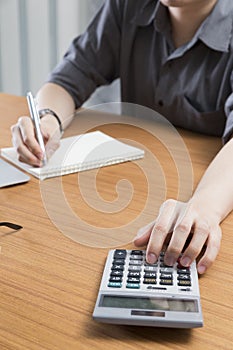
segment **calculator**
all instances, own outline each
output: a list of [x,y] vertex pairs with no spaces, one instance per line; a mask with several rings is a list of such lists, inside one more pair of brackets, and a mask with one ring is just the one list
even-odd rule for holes
[[161,252],[157,262],[149,265],[146,261],[146,254],[144,250],[134,250],[116,249],[109,251],[105,266],[93,315],[94,320],[106,323],[160,327],[186,328],[203,327],[203,321],[196,263],[194,262],[187,268],[180,265],[179,258],[173,267],[165,265],[164,258],[165,253]]

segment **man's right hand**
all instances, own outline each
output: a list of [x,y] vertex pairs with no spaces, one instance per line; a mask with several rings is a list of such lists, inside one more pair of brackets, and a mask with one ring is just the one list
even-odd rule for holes
[[[17,123],[11,127],[12,136],[12,140],[13,144],[17,151],[18,155],[18,159],[22,162],[29,164],[33,166],[38,167],[42,166],[43,153],[38,142],[36,138],[35,133],[34,127],[30,117],[24,116],[19,118]],[[41,119],[41,130],[44,140],[46,150],[46,154],[49,159],[51,156],[59,146],[60,140],[60,133],[56,119],[48,115]]]

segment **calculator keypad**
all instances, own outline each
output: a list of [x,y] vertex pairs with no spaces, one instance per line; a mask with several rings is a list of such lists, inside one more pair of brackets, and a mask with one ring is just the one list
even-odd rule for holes
[[145,257],[145,252],[141,250],[131,250],[128,255],[126,250],[118,249],[114,251],[110,275],[108,281],[108,287],[113,288],[120,288],[125,287],[128,289],[140,289],[143,285],[148,289],[166,289],[172,286],[184,287],[184,290],[188,286],[187,291],[192,286],[190,268],[185,268],[181,266],[179,260],[173,267],[167,266],[164,262],[164,252],[161,252],[157,262],[153,264],[147,264]]

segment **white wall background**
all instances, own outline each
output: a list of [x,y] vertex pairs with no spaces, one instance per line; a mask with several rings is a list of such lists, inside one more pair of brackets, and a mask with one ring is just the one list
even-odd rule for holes
[[[49,72],[62,57],[72,39],[79,34],[84,31],[87,25],[92,17],[105,0],[0,0],[0,91],[12,94],[21,95],[25,95],[29,89],[35,94],[46,78]],[[103,102],[119,100],[119,82],[115,82],[111,88],[100,88],[90,99],[89,104],[95,104]]]

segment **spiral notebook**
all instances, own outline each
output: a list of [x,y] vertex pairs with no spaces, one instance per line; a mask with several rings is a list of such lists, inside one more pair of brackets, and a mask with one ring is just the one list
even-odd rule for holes
[[1,148],[1,156],[41,180],[48,178],[54,177],[101,167],[138,159],[144,157],[144,151],[136,147],[127,144],[113,138],[100,131],[91,132],[72,137],[63,138],[57,151],[51,157],[46,165],[40,168],[36,168],[21,162],[17,158],[17,154],[15,148]]

